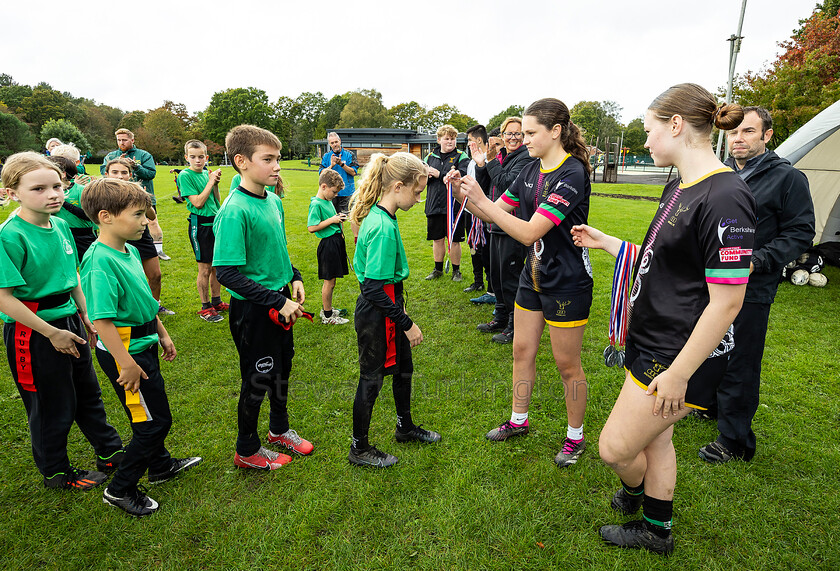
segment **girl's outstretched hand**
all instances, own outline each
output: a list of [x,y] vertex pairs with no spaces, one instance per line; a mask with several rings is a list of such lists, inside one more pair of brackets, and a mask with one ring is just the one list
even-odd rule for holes
[[572,237],[575,245],[579,247],[602,249],[604,248],[604,240],[608,235],[596,229],[585,224],[573,226],[571,230]]

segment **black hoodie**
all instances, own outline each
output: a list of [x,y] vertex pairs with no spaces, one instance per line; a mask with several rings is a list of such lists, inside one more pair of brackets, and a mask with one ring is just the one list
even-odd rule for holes
[[[755,198],[757,223],[752,259],[754,270],[750,277],[745,297],[746,302],[772,304],[780,281],[782,268],[800,255],[810,246],[815,234],[814,209],[806,176],[792,166],[790,162],[767,150],[767,155],[744,180]],[[737,171],[734,158],[730,157],[725,164]]]

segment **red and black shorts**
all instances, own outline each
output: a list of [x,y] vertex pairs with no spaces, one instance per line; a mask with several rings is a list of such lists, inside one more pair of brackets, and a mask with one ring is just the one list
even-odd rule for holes
[[[363,295],[359,295],[355,308],[354,321],[358,342],[360,375],[377,375],[412,374],[413,364],[410,343],[404,331],[400,330],[392,320],[384,316],[379,309],[367,300]],[[401,283],[385,285],[385,291],[398,307],[404,307],[403,284]]]

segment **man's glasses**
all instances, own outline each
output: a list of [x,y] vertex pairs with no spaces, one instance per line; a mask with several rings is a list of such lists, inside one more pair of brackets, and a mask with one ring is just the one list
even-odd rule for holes
[[524,134],[521,132],[505,132],[504,131],[503,136],[507,138],[519,138]]

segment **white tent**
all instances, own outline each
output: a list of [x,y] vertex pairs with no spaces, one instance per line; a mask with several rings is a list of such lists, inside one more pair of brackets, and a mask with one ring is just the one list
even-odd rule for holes
[[816,227],[815,243],[840,241],[840,101],[837,101],[810,120],[774,150],[779,156],[784,157],[807,176],[815,209]]

